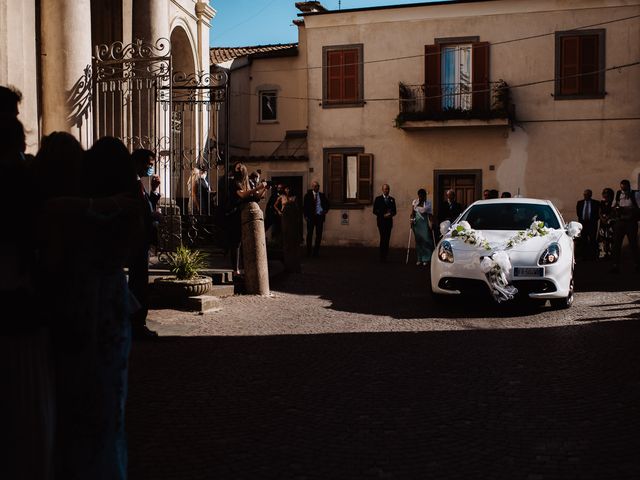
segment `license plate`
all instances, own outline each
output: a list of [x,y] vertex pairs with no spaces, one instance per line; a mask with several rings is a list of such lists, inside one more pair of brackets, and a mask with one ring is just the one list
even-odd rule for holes
[[544,269],[541,267],[514,267],[514,277],[542,277],[544,274]]

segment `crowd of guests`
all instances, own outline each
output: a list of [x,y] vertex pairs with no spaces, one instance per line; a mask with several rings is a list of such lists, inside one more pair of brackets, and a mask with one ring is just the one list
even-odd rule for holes
[[[603,188],[602,199],[598,201],[592,199],[592,191],[588,189],[584,191],[584,198],[576,204],[576,215],[583,228],[576,245],[578,257],[585,259],[603,259],[612,261],[611,273],[619,273],[620,267],[622,246],[626,236],[635,264],[636,271],[640,271],[640,259],[638,243],[638,223],[640,219],[640,191],[632,191],[629,179],[621,181],[619,190],[614,192],[613,188]],[[434,249],[439,237],[439,232],[434,228],[432,204],[427,198],[427,191],[421,188],[412,202],[410,218],[411,231],[415,238],[417,266],[428,266]],[[379,249],[381,262],[386,260],[391,230],[393,223],[392,219],[396,214],[395,200],[389,195],[390,187],[385,183],[382,187],[382,194],[375,199],[373,209],[380,235],[380,245]],[[447,190],[438,215],[438,224],[447,221],[453,222],[464,210],[464,206],[457,200],[455,190]],[[486,189],[483,193],[483,199],[512,198],[511,192]]]
[[602,190],[602,199],[598,201],[592,198],[593,194],[589,188],[583,191],[583,199],[576,203],[576,213],[578,220],[583,226],[582,232],[577,244],[577,255],[585,259],[597,259],[612,260],[611,273],[618,273],[620,269],[622,246],[626,236],[635,262],[636,271],[640,271],[640,257],[638,249],[638,223],[640,219],[640,191],[633,191],[629,180],[623,179],[620,183],[620,189],[615,192],[612,188],[607,187]]
[[276,184],[260,179],[260,171],[254,171],[247,175],[247,168],[242,162],[236,162],[233,167],[233,173],[229,185],[229,198],[224,209],[227,220],[226,225],[228,243],[231,253],[232,267],[237,274],[241,273],[242,255],[241,241],[242,235],[240,217],[242,203],[249,201],[259,202],[270,193],[264,208],[264,228],[270,244],[282,252],[286,271],[300,271],[300,262],[299,253],[303,230],[302,219],[306,220],[306,244],[308,257],[319,256],[325,219],[330,207],[328,199],[320,190],[319,182],[313,181],[310,188],[301,200],[291,186],[282,182]]
[[[5,233],[0,239],[3,270],[0,286],[0,296],[5,314],[0,342],[0,359],[7,374],[2,377],[0,413],[2,417],[0,478],[75,479],[125,479],[127,470],[127,452],[124,425],[129,353],[133,339],[156,335],[146,327],[146,293],[148,286],[148,250],[153,238],[155,204],[160,196],[146,191],[140,179],[153,173],[154,153],[146,149],[131,154],[120,140],[110,137],[101,138],[86,152],[71,134],[54,131],[40,140],[40,148],[35,157],[26,154],[25,128],[18,119],[20,92],[0,86],[0,177],[3,204],[13,206],[5,209]],[[160,185],[156,178],[151,179],[152,189]]]

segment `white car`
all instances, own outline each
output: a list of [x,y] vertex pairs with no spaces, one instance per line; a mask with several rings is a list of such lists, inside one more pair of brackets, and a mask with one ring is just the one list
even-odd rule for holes
[[517,293],[542,301],[550,300],[553,307],[568,308],[573,302],[574,243],[573,238],[579,234],[582,225],[574,221],[566,226],[556,207],[548,200],[520,198],[475,201],[451,224],[445,222],[440,226],[443,237],[437,245],[431,264],[431,289],[436,298],[459,295],[467,292],[484,291],[490,294],[499,302],[511,299]]

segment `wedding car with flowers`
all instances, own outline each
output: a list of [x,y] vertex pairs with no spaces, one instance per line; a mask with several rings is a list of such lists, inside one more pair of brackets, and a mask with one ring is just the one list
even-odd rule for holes
[[568,308],[573,304],[574,238],[579,235],[582,225],[576,221],[565,224],[556,207],[548,200],[520,198],[475,201],[453,223],[443,222],[440,226],[442,238],[438,244],[431,265],[431,289],[436,298],[470,292],[488,292],[498,303],[511,300],[519,293],[541,302],[549,300],[555,308]]

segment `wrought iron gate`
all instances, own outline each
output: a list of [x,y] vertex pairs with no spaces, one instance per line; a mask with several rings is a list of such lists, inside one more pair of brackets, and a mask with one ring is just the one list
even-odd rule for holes
[[201,172],[217,164],[218,152],[210,143],[212,126],[217,130],[218,115],[212,116],[212,110],[219,110],[226,97],[227,76],[225,71],[193,73],[174,72],[172,66],[171,45],[169,40],[162,38],[154,44],[147,44],[139,40],[127,46],[120,42],[95,47],[93,67],[93,101],[94,139],[109,135],[120,138],[131,151],[142,148],[156,152],[156,172],[161,178],[161,209],[162,213],[160,249],[167,250],[182,242],[182,231],[186,231],[189,241],[194,242],[201,232],[206,230],[213,210],[210,196],[206,197],[206,208],[196,195],[197,180],[202,178]]

